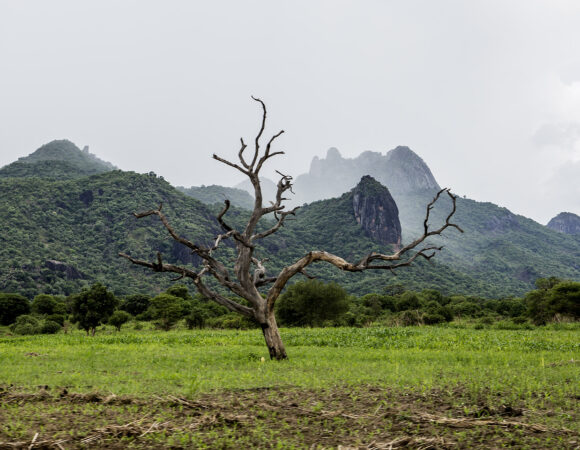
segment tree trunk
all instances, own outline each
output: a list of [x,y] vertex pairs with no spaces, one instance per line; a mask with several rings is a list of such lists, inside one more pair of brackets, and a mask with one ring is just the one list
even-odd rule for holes
[[274,314],[272,313],[267,316],[266,323],[262,323],[261,325],[264,337],[269,351],[270,357],[272,359],[280,360],[287,359],[287,355],[279,331]]

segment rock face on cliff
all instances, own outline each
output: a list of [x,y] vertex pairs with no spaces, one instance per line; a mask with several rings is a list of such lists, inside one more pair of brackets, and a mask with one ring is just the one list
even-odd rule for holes
[[313,158],[309,173],[301,175],[296,178],[294,189],[296,193],[295,202],[299,204],[327,198],[337,197],[353,188],[363,175],[369,175],[385,186],[394,194],[405,194],[431,190],[438,190],[439,186],[428,167],[420,157],[407,147],[399,146],[385,154],[367,151],[352,159],[342,157],[339,151],[335,148],[328,149],[326,158],[321,159],[317,157]]
[[45,265],[49,270],[57,272],[63,272],[65,275],[67,280],[74,280],[86,278],[79,270],[72,266],[63,262],[55,260],[46,260]]
[[401,244],[401,225],[399,219],[397,206],[388,189],[368,175],[363,177],[359,183],[352,191],[352,205],[355,218],[367,235],[374,240],[383,244],[394,244],[398,246]]
[[572,213],[566,212],[562,212],[553,218],[548,222],[547,227],[551,229],[562,233],[569,234],[580,234],[580,216]]

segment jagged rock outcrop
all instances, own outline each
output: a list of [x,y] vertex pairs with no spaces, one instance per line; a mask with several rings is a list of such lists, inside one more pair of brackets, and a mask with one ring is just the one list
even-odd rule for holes
[[63,262],[55,260],[47,260],[44,265],[49,269],[56,272],[63,272],[68,280],[84,279],[84,275],[80,271],[74,267]]
[[553,218],[548,222],[547,227],[558,232],[566,234],[580,234],[580,216],[569,212],[562,212]]
[[343,158],[337,148],[330,148],[325,158],[313,157],[309,173],[298,176],[295,182],[294,190],[296,194],[293,203],[299,204],[327,198],[337,197],[351,189],[365,175],[369,175],[388,188],[393,195],[401,193],[405,194],[431,190],[438,190],[439,186],[428,167],[420,157],[407,147],[400,146],[384,154],[370,151],[363,152],[357,158]]
[[353,210],[355,218],[367,235],[374,240],[383,244],[393,244],[397,246],[401,245],[401,225],[399,220],[398,209],[396,204],[388,189],[382,185],[369,175],[362,177],[359,183],[352,191],[352,200]]

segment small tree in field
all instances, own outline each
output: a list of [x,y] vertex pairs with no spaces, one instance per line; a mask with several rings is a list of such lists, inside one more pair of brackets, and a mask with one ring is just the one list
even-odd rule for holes
[[110,317],[108,321],[109,324],[115,327],[117,331],[121,331],[122,325],[130,321],[132,316],[128,312],[121,310],[116,310]]
[[106,323],[117,305],[117,300],[113,294],[106,289],[103,285],[96,283],[88,290],[84,290],[80,293],[73,296],[72,301],[73,322],[77,322],[80,327],[93,336],[96,331],[96,327],[103,323]]
[[[419,257],[430,259],[442,248],[425,243],[430,236],[439,235],[446,229],[452,227],[462,232],[459,226],[450,221],[456,210],[456,197],[447,189],[442,189],[427,206],[423,235],[391,254],[372,252],[356,262],[350,262],[340,257],[321,250],[312,250],[289,266],[285,267],[275,276],[267,278],[264,260],[260,260],[254,255],[257,242],[279,231],[289,215],[294,215],[297,208],[286,210],[284,204],[286,192],[292,192],[292,177],[278,172],[280,176],[275,199],[268,207],[264,205],[259,175],[265,163],[271,158],[285,152],[272,150],[273,143],[284,131],[279,132],[271,137],[263,147],[261,141],[266,121],[266,106],[260,99],[254,98],[262,107],[261,127],[254,141],[254,148],[249,157],[244,156],[247,145],[242,138],[238,154],[239,164],[213,154],[214,159],[239,171],[249,178],[254,190],[254,207],[244,229],[235,229],[226,222],[225,218],[230,206],[229,199],[216,218],[224,232],[217,236],[212,246],[199,245],[179,235],[171,226],[160,205],[157,209],[134,214],[136,218],[157,215],[173,239],[185,246],[202,259],[203,267],[199,270],[192,268],[165,263],[158,252],[157,261],[151,262],[138,259],[124,253],[119,254],[135,264],[149,268],[157,272],[172,272],[179,276],[175,279],[189,278],[203,296],[235,312],[255,320],[260,324],[271,359],[285,359],[287,356],[275,318],[275,304],[289,280],[296,275],[302,274],[309,265],[315,262],[329,263],[344,271],[359,272],[370,270],[392,270],[412,264]],[[441,227],[431,230],[429,222],[430,212],[442,195],[446,195],[451,199],[452,208]],[[233,271],[215,257],[214,252],[223,241],[229,239],[234,241],[237,255]],[[246,300],[249,306],[236,302],[213,289],[203,281],[208,275],[237,296]],[[258,231],[258,224],[263,217],[273,215],[275,220],[271,227],[262,231]]]

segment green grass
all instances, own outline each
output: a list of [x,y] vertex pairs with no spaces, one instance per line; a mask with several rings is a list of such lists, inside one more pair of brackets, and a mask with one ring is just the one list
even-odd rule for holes
[[[578,329],[552,330],[539,328],[531,330],[480,330],[431,327],[409,328],[370,328],[282,329],[282,335],[291,359],[283,362],[261,361],[261,357],[268,358],[260,331],[242,331],[211,330],[191,331],[130,331],[99,333],[92,338],[79,332],[50,336],[0,337],[0,381],[27,389],[35,389],[38,385],[61,386],[81,392],[96,390],[118,394],[145,395],[162,392],[182,394],[220,390],[286,385],[304,387],[319,387],[340,384],[368,383],[401,387],[431,387],[465,382],[475,389],[485,388],[506,389],[518,394],[533,390],[577,389],[576,365],[553,365],[561,362],[580,358],[580,343]],[[565,377],[576,379],[576,383],[562,384]]]
[[[47,446],[62,441],[66,448],[85,447],[82,440],[95,435],[95,444],[112,446],[210,448],[273,447],[286,448],[358,446],[409,438],[408,446],[426,446],[437,436],[439,445],[453,445],[466,448],[516,446],[527,448],[569,448],[580,438],[580,422],[578,418],[580,341],[578,324],[517,330],[448,327],[285,329],[281,330],[290,357],[289,361],[269,361],[260,331],[178,330],[167,332],[149,330],[99,331],[94,338],[78,332],[48,336],[0,336],[0,442],[28,446],[37,431]],[[461,430],[445,423],[446,418],[467,420]],[[192,408],[167,400],[176,397],[197,403]],[[128,403],[104,401],[109,394],[129,399]],[[490,416],[496,423],[483,426],[476,421]],[[135,423],[121,433],[113,426]],[[527,426],[548,427],[540,434]],[[89,398],[95,392],[101,396],[96,402]],[[519,411],[514,419],[505,412]]]

